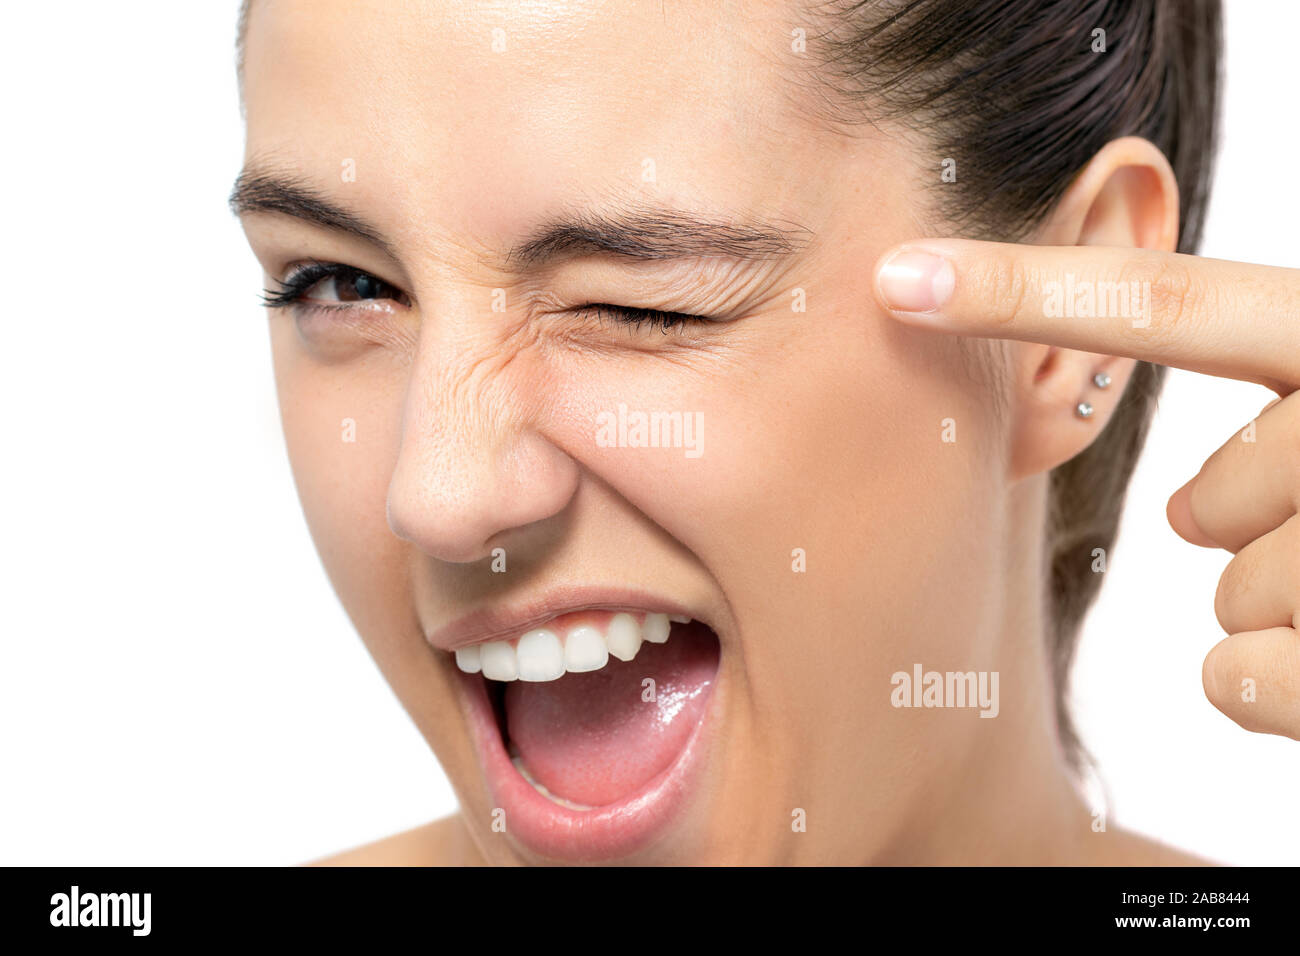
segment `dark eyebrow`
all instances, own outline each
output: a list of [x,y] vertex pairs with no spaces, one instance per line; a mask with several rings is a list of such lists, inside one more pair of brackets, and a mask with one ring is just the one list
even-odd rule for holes
[[793,223],[718,221],[684,211],[655,207],[637,207],[610,213],[584,212],[544,224],[509,253],[508,261],[517,265],[533,266],[561,258],[602,253],[645,260],[666,260],[700,257],[724,257],[745,261],[781,258],[803,250],[812,236],[811,230]]
[[319,191],[292,176],[249,168],[241,172],[235,182],[228,200],[231,210],[237,215],[253,212],[269,212],[282,214],[354,235],[380,247],[392,258],[397,258],[392,246],[379,231],[359,217],[324,198]]
[[[630,207],[608,213],[580,212],[545,224],[508,252],[507,263],[517,267],[534,267],[565,258],[602,253],[643,260],[666,260],[704,257],[724,257],[744,261],[760,261],[786,257],[805,249],[812,236],[811,229],[789,222],[736,222],[710,219],[689,212],[658,207]],[[393,259],[399,258],[381,232],[354,214],[332,203],[313,187],[291,176],[250,168],[238,175],[228,201],[236,216],[251,212],[277,212],[351,234],[381,247]]]

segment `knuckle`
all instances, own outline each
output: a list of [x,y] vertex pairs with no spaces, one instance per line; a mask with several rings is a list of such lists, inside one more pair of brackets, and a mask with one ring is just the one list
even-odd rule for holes
[[1237,592],[1236,585],[1231,579],[1230,570],[1225,570],[1218,583],[1214,599],[1214,613],[1221,628],[1225,631],[1230,633],[1232,629],[1230,622],[1232,607],[1232,602]]
[[1231,668],[1228,659],[1230,655],[1230,637],[1212,648],[1203,661],[1202,672],[1203,689],[1208,700],[1222,711],[1227,712],[1223,704],[1228,686],[1228,673]]
[[1193,485],[1187,499],[1188,510],[1197,527],[1214,538],[1214,523],[1212,517],[1216,510],[1214,506],[1217,495],[1211,479],[1218,472],[1213,466],[1216,458],[1212,456],[1202,468],[1198,478]]
[[999,307],[992,312],[997,324],[1009,324],[1022,314],[1028,295],[1028,282],[1024,270],[1014,258],[1006,254],[999,254],[985,261],[982,265],[981,285],[987,290],[988,301],[998,303]]
[[1157,259],[1140,260],[1125,265],[1121,271],[1121,282],[1129,283],[1132,289],[1139,290],[1149,306],[1153,328],[1172,338],[1178,338],[1187,334],[1189,324],[1195,322],[1199,314],[1198,305],[1202,292],[1192,271],[1184,264],[1161,257]]
[[1252,555],[1243,552],[1238,554],[1229,564],[1221,576],[1216,591],[1214,605],[1217,619],[1225,631],[1231,632],[1235,627],[1238,612],[1244,602],[1248,601],[1258,581],[1260,570]]
[[1280,533],[1285,546],[1282,550],[1289,565],[1284,572],[1284,579],[1286,583],[1288,603],[1293,612],[1300,616],[1300,515],[1293,515],[1285,521]]
[[1287,410],[1292,412],[1289,422],[1285,422],[1282,429],[1286,436],[1286,451],[1289,456],[1289,466],[1293,479],[1291,487],[1292,497],[1292,503],[1300,512],[1300,403]]
[[1249,708],[1242,708],[1240,693],[1241,681],[1248,668],[1249,653],[1248,644],[1243,643],[1240,635],[1233,635],[1226,638],[1209,651],[1202,664],[1202,680],[1204,692],[1207,698],[1216,708],[1245,729],[1253,729],[1253,715]]

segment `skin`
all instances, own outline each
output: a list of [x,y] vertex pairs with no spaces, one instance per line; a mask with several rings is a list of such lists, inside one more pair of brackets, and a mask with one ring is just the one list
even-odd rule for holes
[[[249,17],[244,74],[248,166],[290,174],[381,232],[383,244],[276,212],[246,210],[243,227],[271,285],[299,261],[348,263],[400,288],[404,299],[364,303],[325,316],[272,312],[269,325],[284,432],[304,513],[332,583],[374,659],[454,784],[461,813],[323,862],[331,864],[543,863],[490,825],[492,808],[453,688],[454,662],[424,635],[468,612],[572,583],[630,586],[669,596],[715,626],[723,648],[713,713],[722,743],[705,753],[705,785],[668,833],[629,863],[1180,863],[1194,859],[1112,826],[1098,832],[1056,742],[1042,633],[1038,554],[1049,470],[1081,451],[1101,429],[1132,368],[1132,344],[1099,337],[1007,343],[1002,376],[990,377],[968,341],[899,318],[880,301],[873,266],[890,247],[929,232],[933,158],[911,135],[884,127],[848,139],[822,128],[801,102],[786,38],[794,12],[783,3],[639,5],[531,4],[501,12],[474,4],[260,0]],[[595,254],[519,271],[505,255],[545,220],[572,209],[605,211],[640,203],[725,218],[798,222],[815,238],[795,256],[749,264],[713,257],[648,262]],[[1123,139],[1099,153],[1034,239],[1043,243],[1173,249],[1177,233],[1177,187],[1161,154],[1146,142]],[[890,675],[920,662],[926,669],[999,671],[1001,712],[991,721],[963,709],[893,708]],[[595,415],[619,405],[703,414],[704,454],[596,446]],[[660,333],[574,313],[592,301],[713,315],[724,321]],[[1088,422],[1072,414],[1093,373],[1104,367],[1115,381]],[[964,270],[957,285],[965,316],[980,293]],[[494,547],[509,554],[508,574],[489,572]],[[807,572],[791,571],[794,548],[807,552]],[[793,809],[806,811],[807,832],[791,831]],[[943,420],[956,421],[957,442],[941,441]],[[790,308],[794,289],[806,293],[806,311]],[[494,53],[491,30],[500,27],[507,46]]]
[[[937,255],[952,266],[955,279],[950,296],[922,311],[898,310],[895,317],[917,326],[971,335],[1037,342],[1056,348],[1088,347],[1157,363],[1264,385],[1278,393],[1253,420],[1225,441],[1194,476],[1171,496],[1166,513],[1173,529],[1188,542],[1233,553],[1214,595],[1215,615],[1228,637],[1208,652],[1202,671],[1207,699],[1244,729],[1300,740],[1300,393],[1300,270],[1160,253],[1108,249],[1089,252],[943,239],[907,245],[904,249]],[[1034,288],[1068,272],[1111,282],[1148,283],[1151,303],[1149,322],[1107,315],[1084,320],[1046,315],[1036,302],[1014,304],[1015,297],[993,295],[998,287]]]

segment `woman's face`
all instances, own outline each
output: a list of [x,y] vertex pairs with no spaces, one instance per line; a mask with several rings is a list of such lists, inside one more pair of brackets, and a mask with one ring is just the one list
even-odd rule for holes
[[[886,247],[920,234],[941,188],[941,157],[887,126],[839,136],[819,122],[815,65],[792,32],[812,25],[787,3],[461,3],[256,0],[249,23],[243,76],[248,114],[245,230],[272,288],[304,263],[339,263],[360,271],[317,281],[302,304],[269,313],[275,370],[288,449],[306,517],[333,584],[373,656],[451,778],[478,850],[490,861],[628,859],[649,862],[849,862],[885,854],[938,808],[931,783],[984,753],[992,724],[967,711],[891,707],[892,673],[977,668],[993,625],[981,600],[992,573],[978,557],[1000,531],[1005,440],[988,393],[955,341],[895,325],[873,299],[872,265]],[[556,647],[539,629],[574,643],[573,672],[553,681],[494,681],[460,670],[451,648],[477,646],[482,667],[549,667]],[[644,629],[668,611],[708,626],[674,624],[668,641],[582,674],[611,642],[636,643],[619,610]],[[707,316],[665,329],[594,305]],[[503,756],[507,742],[530,774],[571,805],[543,796]],[[638,413],[662,415],[659,439],[638,432]],[[530,631],[527,653],[511,642]]]

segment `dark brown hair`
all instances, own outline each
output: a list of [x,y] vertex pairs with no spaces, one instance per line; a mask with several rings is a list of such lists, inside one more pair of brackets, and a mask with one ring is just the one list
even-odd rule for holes
[[[816,57],[819,98],[831,123],[849,125],[889,118],[922,135],[939,157],[956,159],[957,181],[936,191],[936,212],[962,236],[1009,241],[1024,239],[1044,218],[1090,159],[1109,141],[1127,135],[1143,136],[1165,152],[1180,186],[1180,252],[1194,254],[1200,242],[1210,184],[1217,125],[1222,28],[1219,0],[840,0],[809,8],[821,29],[806,45]],[[1092,572],[1096,547],[1111,553],[1130,476],[1144,441],[1166,369],[1139,362],[1111,420],[1089,448],[1052,471],[1044,557],[1050,581],[1048,636],[1055,686],[1058,733],[1067,757],[1077,770],[1088,758],[1069,714],[1067,686],[1082,618],[1098,592],[1103,575]]]

